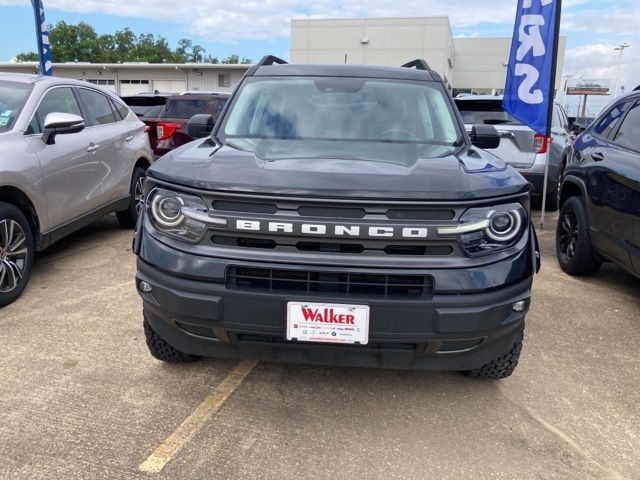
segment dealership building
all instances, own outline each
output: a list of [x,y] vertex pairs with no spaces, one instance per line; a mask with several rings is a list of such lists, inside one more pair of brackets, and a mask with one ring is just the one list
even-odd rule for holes
[[[511,42],[511,37],[493,38],[454,38],[448,17],[414,17],[410,18],[334,19],[291,20],[291,62],[296,63],[340,63],[375,64],[397,66],[418,58],[425,59],[432,69],[439,73],[454,93],[494,93],[503,91],[506,78],[506,70]],[[563,65],[567,37],[560,37],[558,64]],[[559,68],[556,80],[557,87],[561,84],[562,72]]]
[[[242,77],[249,65],[205,64],[198,63],[190,64],[174,64],[128,63],[102,64],[78,62],[53,63],[53,72],[54,76],[83,80],[106,88],[122,96],[146,92],[220,91],[229,92]],[[0,66],[0,72],[12,72],[33,73],[37,72],[37,64],[33,62],[14,63],[10,62],[2,62]]]
[[[454,38],[448,17],[415,17],[407,18],[345,19],[297,19],[291,21],[291,62],[296,63],[338,63],[386,65],[397,66],[417,58],[424,58],[433,70],[439,73],[453,93],[497,93],[502,91],[505,81],[511,38]],[[127,63],[101,64],[74,62],[52,64],[55,76],[79,79],[103,86],[122,96],[144,92],[220,91],[227,92],[233,89],[250,65],[224,64],[171,64]],[[35,73],[37,65],[32,62],[0,62],[0,72]],[[559,66],[564,63],[566,37],[561,37],[559,49]],[[556,82],[559,87],[563,73],[559,68]]]

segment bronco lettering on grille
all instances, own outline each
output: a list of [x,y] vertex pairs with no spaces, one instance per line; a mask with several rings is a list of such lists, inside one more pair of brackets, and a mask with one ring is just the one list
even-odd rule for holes
[[428,229],[424,227],[402,227],[380,226],[336,225],[316,224],[285,222],[278,222],[237,219],[235,225],[235,230],[259,232],[262,231],[266,233],[295,234],[315,236],[356,237],[385,238],[398,237],[410,239],[424,239],[428,237]]

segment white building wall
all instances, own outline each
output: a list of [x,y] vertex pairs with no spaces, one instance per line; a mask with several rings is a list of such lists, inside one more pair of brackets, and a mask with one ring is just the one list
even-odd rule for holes
[[[360,19],[342,20],[321,19],[313,20],[291,20],[291,63],[344,63],[346,54],[346,63],[361,63],[395,66],[417,58],[424,58],[431,67],[443,76],[452,88],[487,92],[504,89],[506,77],[506,64],[512,38],[453,38],[448,17]],[[563,65],[567,37],[562,37],[559,52],[559,65]],[[557,86],[561,83],[562,71],[560,67],[557,76]]]
[[417,58],[422,58],[448,81],[452,82],[453,72],[448,60],[454,46],[448,17],[434,17],[430,18],[393,18],[371,19],[329,20],[291,20],[291,63],[340,63],[388,65],[397,66]]
[[[53,71],[55,76],[95,82],[121,95],[125,95],[152,91],[156,89],[164,92],[205,91],[231,92],[249,67],[249,65],[217,66],[211,64],[163,65],[151,65],[147,66],[127,64],[117,65],[109,65],[85,63],[74,63],[72,64],[54,64]],[[36,67],[34,63],[1,63],[0,72],[31,73],[36,73]],[[223,78],[218,77],[223,74]]]
[[[455,48],[456,54],[454,66],[455,74],[455,88],[479,90],[503,89],[505,84],[507,71],[506,66],[508,61],[511,43],[511,38],[455,38]],[[566,37],[562,36],[560,40],[558,62],[559,67],[556,78],[556,86],[560,87],[562,79],[562,67],[564,60],[566,45]]]

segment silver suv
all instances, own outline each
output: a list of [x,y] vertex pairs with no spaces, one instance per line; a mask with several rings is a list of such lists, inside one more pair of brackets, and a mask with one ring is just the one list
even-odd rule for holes
[[131,228],[136,224],[143,190],[145,174],[153,159],[145,126],[118,97],[88,83],[67,79],[18,74],[0,74],[0,307],[12,302],[21,294],[28,282],[35,252],[45,248],[66,235],[94,221],[107,213],[116,212],[122,227]]
[[563,172],[567,163],[567,159],[571,158],[572,138],[568,119],[564,110],[558,103],[554,103],[551,141],[547,143],[543,135],[538,134],[504,111],[502,104],[503,96],[479,95],[469,95],[463,94],[454,99],[468,131],[476,124],[487,124],[495,126],[501,138],[499,147],[490,151],[507,162],[524,176],[530,184],[532,197],[540,199],[543,193],[544,173],[547,149],[550,153],[546,208],[551,211],[556,211],[559,206],[559,187]]

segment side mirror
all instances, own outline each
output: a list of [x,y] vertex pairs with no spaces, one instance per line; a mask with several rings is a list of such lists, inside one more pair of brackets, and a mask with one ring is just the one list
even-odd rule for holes
[[54,112],[47,115],[44,124],[44,130],[42,138],[43,142],[48,145],[55,144],[55,136],[59,134],[66,134],[77,133],[83,130],[85,127],[84,119],[78,115],[66,113],[58,113]]
[[208,114],[196,114],[190,118],[187,124],[187,131],[188,135],[194,138],[202,138],[208,136],[212,132],[214,125],[214,119],[212,115]]
[[483,149],[495,149],[499,147],[501,139],[495,127],[487,124],[478,124],[473,126],[470,137],[472,144],[477,147]]

